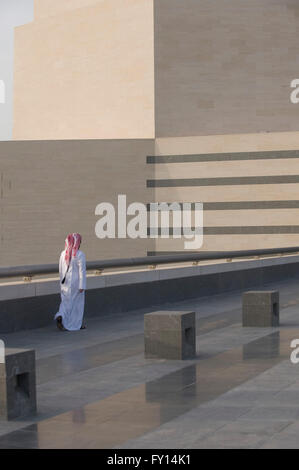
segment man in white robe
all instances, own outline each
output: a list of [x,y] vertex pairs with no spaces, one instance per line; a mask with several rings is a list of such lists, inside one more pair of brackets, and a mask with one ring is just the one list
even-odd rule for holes
[[61,254],[59,264],[60,281],[61,291],[61,302],[59,310],[55,316],[57,327],[61,330],[76,331],[84,328],[83,321],[85,299],[86,279],[86,262],[84,253],[79,250],[81,243],[81,238],[80,234],[69,234],[66,240],[65,249]]

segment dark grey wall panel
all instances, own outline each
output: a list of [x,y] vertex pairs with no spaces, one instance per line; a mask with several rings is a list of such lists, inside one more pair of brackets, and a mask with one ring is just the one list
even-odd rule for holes
[[277,175],[275,176],[259,176],[229,177],[207,178],[197,178],[175,179],[165,179],[147,180],[147,188],[156,187],[178,187],[211,186],[234,185],[244,185],[267,184],[282,184],[299,183],[299,175]]
[[[203,208],[205,211],[232,210],[253,210],[260,209],[258,210],[277,209],[294,209],[299,208],[299,200],[283,200],[279,201],[241,201],[219,202],[203,202]],[[191,210],[195,210],[195,202],[183,203],[179,202],[180,210],[183,210],[183,204],[191,204]],[[156,210],[154,208],[150,209],[150,203],[147,206],[148,211],[154,212]],[[167,204],[171,204],[169,201]]]
[[[284,226],[283,225],[279,226],[235,226],[203,227],[203,235],[227,235],[236,234],[243,235],[266,234],[286,234],[299,233],[299,225]],[[158,234],[159,236],[169,234],[169,236],[177,235],[179,234],[183,235],[183,228],[171,228],[173,227],[165,228],[154,228],[148,229],[148,233]],[[190,228],[186,228],[186,235],[195,231],[194,227]],[[196,233],[200,233],[200,228],[198,228]]]
[[299,158],[299,150],[291,150],[289,151],[276,151],[254,152],[245,152],[225,153],[209,154],[177,155],[155,156],[147,156],[147,164],[155,164],[184,163],[226,161],[236,161],[257,160],[280,159],[288,159]]

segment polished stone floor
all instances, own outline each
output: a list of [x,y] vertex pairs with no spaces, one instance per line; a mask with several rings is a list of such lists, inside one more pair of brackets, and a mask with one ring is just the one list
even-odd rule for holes
[[145,360],[143,354],[143,316],[145,310],[88,320],[87,329],[79,332],[58,332],[55,326],[0,336],[9,347],[35,348],[37,357],[37,379],[38,413],[35,417],[7,422],[0,420],[0,448],[114,448],[139,449],[172,448],[299,448],[299,365],[290,363],[291,341],[299,337],[299,291],[298,280],[266,286],[279,289],[281,324],[280,328],[242,328],[241,323],[241,292],[233,293],[164,306],[168,310],[195,310],[197,321],[197,358],[187,361]]

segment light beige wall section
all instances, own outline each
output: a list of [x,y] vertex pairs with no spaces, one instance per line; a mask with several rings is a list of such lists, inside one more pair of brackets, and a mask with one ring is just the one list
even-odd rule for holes
[[[298,226],[299,216],[299,207],[283,209],[279,208],[265,209],[254,209],[214,210],[204,209],[204,227],[227,227],[244,226],[249,227],[284,226]],[[178,227],[175,217],[178,213],[176,211],[169,214],[170,226]],[[193,209],[191,212],[192,222],[195,221]],[[157,224],[161,227],[162,223]],[[299,241],[299,233],[298,235],[298,243]],[[161,217],[161,212],[158,216]]]
[[274,159],[267,163],[263,160],[226,161],[204,162],[194,162],[190,164],[187,162],[155,165],[155,177],[158,179],[167,179],[172,178],[176,179],[185,178],[206,178],[229,177],[260,176],[299,175],[299,159]]
[[299,3],[295,0],[162,0],[155,0],[156,137],[162,137],[219,134],[248,133],[263,131],[298,131],[298,107],[290,102],[290,81],[298,77],[299,63]]
[[146,203],[153,200],[152,192],[146,188],[145,181],[152,169],[146,167],[146,155],[153,152],[154,144],[152,140],[117,140],[113,141],[100,140],[72,141],[0,142],[0,266],[7,266],[57,262],[60,252],[64,247],[64,241],[67,234],[76,231],[83,235],[83,249],[89,260],[136,256],[144,256],[151,245],[151,240],[99,240],[95,234],[95,224],[100,217],[95,215],[95,207],[102,202],[117,204],[117,194],[127,194],[128,203],[137,201]]
[[287,150],[297,150],[299,147],[299,131],[297,132],[284,132],[262,133],[235,134],[219,135],[196,136],[155,138],[155,155],[173,155],[198,154],[241,152],[270,151]]
[[[299,246],[299,234],[277,234],[269,235],[265,234],[261,235],[214,235],[204,236],[204,242],[201,251],[225,251],[248,250],[289,247],[295,247]],[[155,251],[160,252],[183,251],[188,255],[188,251],[184,250],[184,239],[163,239],[157,240]]]
[[[222,210],[216,211],[204,210],[204,227],[213,227],[254,226],[290,226],[299,225],[299,209],[287,209],[264,209],[260,210],[256,209],[238,210]],[[297,234],[297,241],[299,247],[299,234]]]
[[[190,179],[212,178],[207,186],[191,186],[158,187],[154,188],[155,200],[159,202],[202,202],[204,206],[204,227],[228,227],[230,231],[243,230],[243,227],[260,227],[261,232],[271,231],[274,233],[249,233],[231,234],[223,234],[220,229],[219,234],[205,234],[202,250],[206,251],[274,248],[290,246],[299,246],[299,233],[287,233],[297,231],[299,226],[298,208],[299,194],[299,184],[294,182],[266,184],[261,180],[261,184],[243,184],[242,178],[238,184],[227,185],[215,184],[213,178],[234,177],[262,177],[299,175],[299,158],[287,158],[287,154],[280,155],[278,151],[299,150],[299,132],[279,132],[275,133],[240,134],[167,138],[159,138],[155,140],[155,151],[157,156],[184,155],[232,154],[245,152],[248,159],[217,161],[148,164],[154,167],[155,180]],[[157,239],[155,251],[180,251],[184,249],[183,240],[165,240]],[[270,152],[274,151],[275,158],[270,160],[255,159],[254,152]],[[283,201],[270,209],[261,208],[260,205],[272,201]],[[251,209],[243,207],[233,208],[236,202],[251,203]],[[218,203],[217,210],[205,209],[205,203]],[[228,203],[226,210],[220,210],[221,203]]]
[[154,138],[154,95],[153,0],[106,0],[82,8],[61,12],[61,14],[38,20],[30,24],[16,28],[15,34],[14,103],[14,124],[13,139],[20,140],[146,138]]
[[290,183],[288,184],[265,184],[237,185],[189,187],[177,187],[155,188],[155,201],[180,202],[225,202],[252,201],[299,200],[299,183]]
[[105,1],[106,0],[34,0],[34,11],[35,19],[38,19],[55,15],[60,14],[66,11],[73,10],[77,8],[80,8]]

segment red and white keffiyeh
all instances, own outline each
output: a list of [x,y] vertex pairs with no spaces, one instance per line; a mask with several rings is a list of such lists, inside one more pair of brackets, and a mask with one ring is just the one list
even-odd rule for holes
[[77,252],[79,249],[81,242],[82,238],[80,234],[78,233],[74,233],[68,235],[65,241],[65,260],[68,266],[69,266],[72,257],[76,257]]

